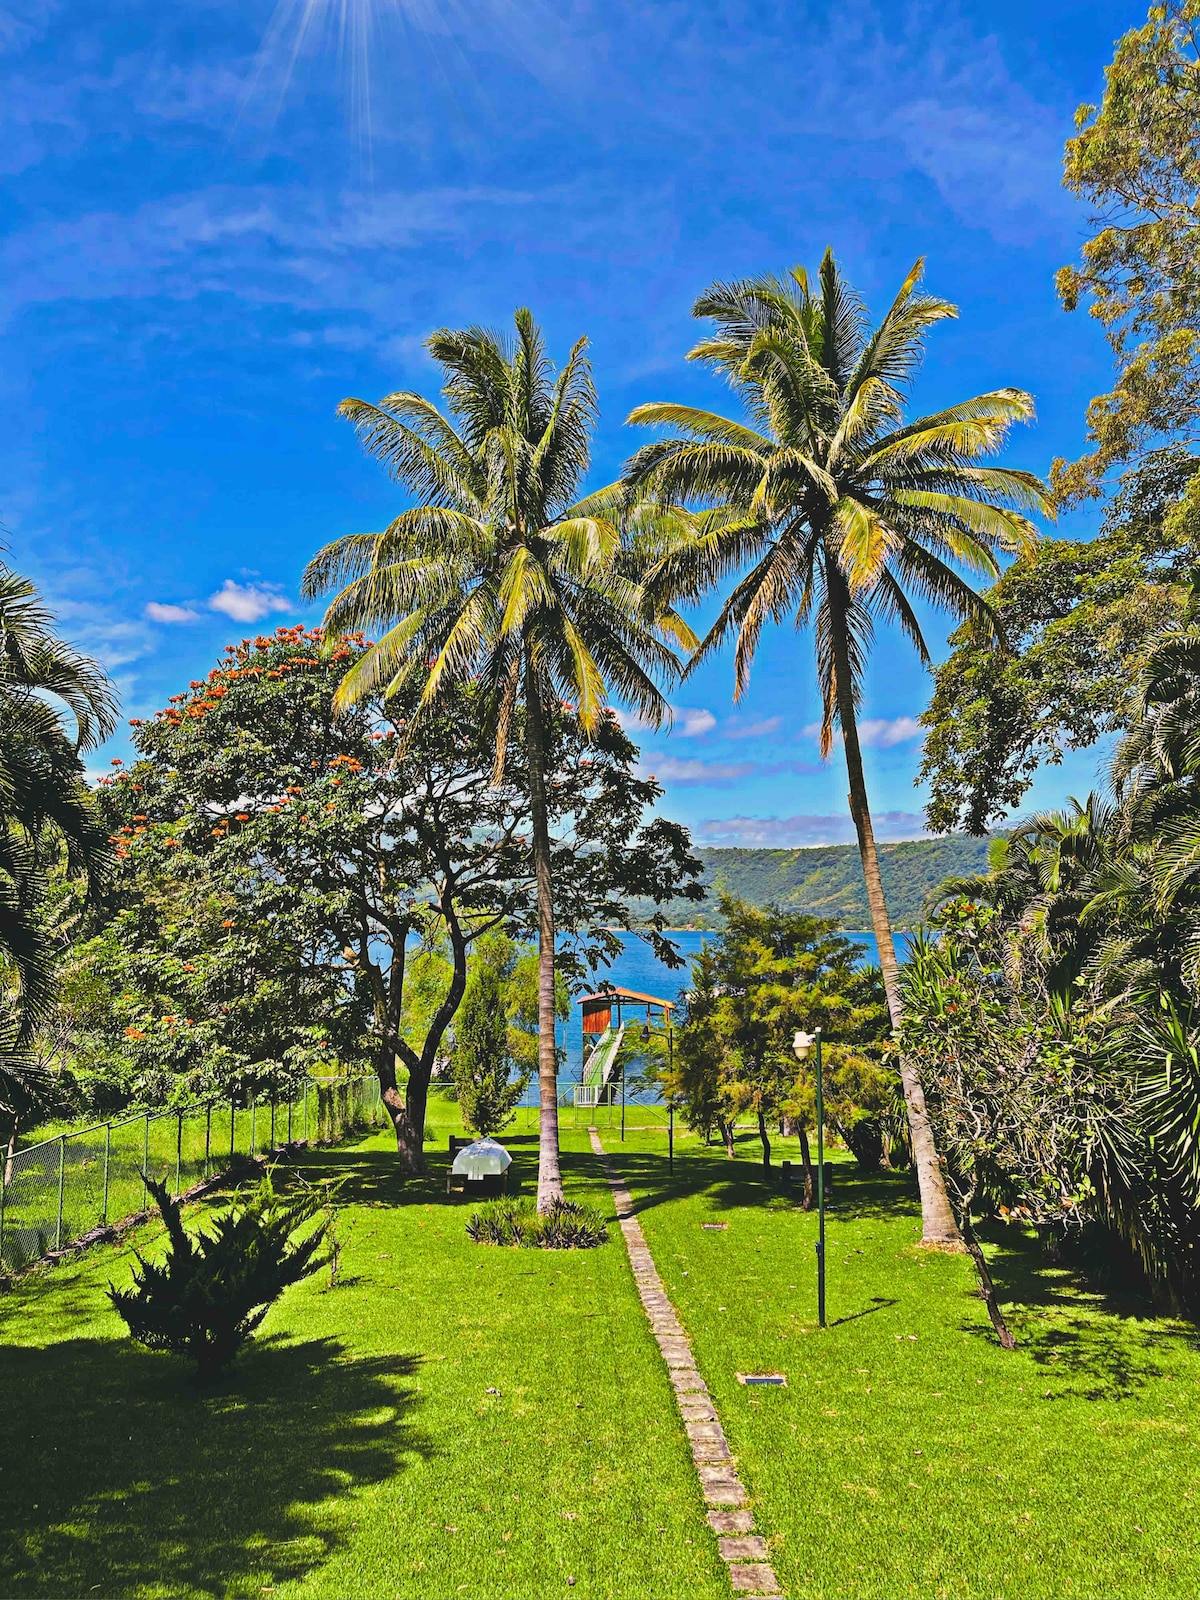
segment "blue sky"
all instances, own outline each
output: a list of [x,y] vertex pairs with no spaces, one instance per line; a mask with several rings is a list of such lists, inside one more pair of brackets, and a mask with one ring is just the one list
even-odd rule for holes
[[[13,563],[42,583],[68,634],[111,666],[129,716],[143,716],[208,668],[226,640],[313,614],[295,606],[299,574],[312,551],[331,536],[380,527],[402,502],[333,412],[341,397],[436,386],[420,340],[436,324],[505,323],[518,303],[532,306],[557,353],[587,332],[603,405],[593,481],[611,478],[635,440],[622,421],[633,404],[660,398],[726,403],[717,382],[686,364],[692,299],[713,279],[815,262],[828,242],[874,308],[883,308],[916,255],[927,257],[927,286],[959,304],[962,319],[936,331],[914,398],[923,410],[1005,383],[1034,392],[1040,420],[1015,438],[1008,460],[1044,473],[1053,455],[1079,452],[1085,402],[1108,384],[1109,356],[1096,324],[1057,307],[1051,274],[1076,254],[1087,220],[1059,186],[1061,149],[1078,102],[1097,98],[1115,37],[1144,18],[1144,6],[1107,0],[937,4],[676,0],[279,0],[25,0],[0,7],[0,316],[3,327],[0,517]],[[645,736],[647,766],[667,782],[665,808],[708,842],[802,844],[850,837],[840,766],[818,763],[810,641],[786,630],[765,640],[747,698],[733,708],[729,659],[708,664],[680,693],[675,732]],[[901,642],[881,635],[867,689],[868,760],[881,837],[912,837],[921,824],[916,724],[930,685]],[[1053,803],[1095,781],[1093,752],[1041,775],[1030,803]],[[1089,533],[1094,512],[1066,519],[1066,532]]]

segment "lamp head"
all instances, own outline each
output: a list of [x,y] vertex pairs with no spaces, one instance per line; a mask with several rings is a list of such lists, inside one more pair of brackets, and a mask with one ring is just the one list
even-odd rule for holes
[[816,1035],[802,1031],[797,1031],[794,1036],[793,1045],[794,1052],[798,1060],[802,1061],[806,1059],[811,1049],[816,1042]]
[[648,1022],[641,1028],[640,1037],[642,1042],[649,1042],[651,1035],[651,1033]]

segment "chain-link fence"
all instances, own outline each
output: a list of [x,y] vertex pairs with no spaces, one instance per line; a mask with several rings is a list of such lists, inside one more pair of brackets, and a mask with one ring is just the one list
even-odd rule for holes
[[100,1226],[143,1211],[147,1199],[141,1173],[168,1183],[174,1195],[231,1167],[238,1158],[262,1156],[296,1140],[329,1143],[377,1125],[383,1114],[377,1078],[311,1079],[293,1099],[212,1102],[170,1111],[138,1113],[70,1132],[14,1152],[9,1160],[0,1159],[0,1269],[16,1270]]

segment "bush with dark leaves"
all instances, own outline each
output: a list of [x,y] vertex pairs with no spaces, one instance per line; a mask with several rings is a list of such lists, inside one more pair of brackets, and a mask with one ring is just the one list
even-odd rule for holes
[[467,1234],[474,1242],[501,1246],[552,1249],[583,1249],[596,1247],[607,1241],[607,1224],[597,1208],[566,1200],[555,1200],[546,1213],[539,1215],[531,1199],[498,1201],[475,1211],[466,1225]]
[[327,1258],[320,1253],[329,1226],[326,1221],[297,1239],[296,1235],[330,1203],[326,1191],[307,1189],[280,1199],[265,1179],[250,1196],[216,1219],[209,1231],[189,1236],[183,1226],[179,1202],[171,1198],[165,1184],[145,1179],[169,1233],[169,1249],[162,1262],[150,1262],[139,1254],[133,1288],[122,1291],[109,1284],[109,1298],[135,1340],[152,1349],[183,1355],[194,1361],[201,1381],[213,1379],[234,1359],[284,1289],[319,1270]]

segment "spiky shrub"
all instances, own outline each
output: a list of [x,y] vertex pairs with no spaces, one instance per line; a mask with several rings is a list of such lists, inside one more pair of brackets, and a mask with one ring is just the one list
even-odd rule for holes
[[121,1291],[110,1285],[109,1298],[134,1339],[150,1348],[186,1356],[195,1362],[201,1381],[211,1380],[232,1361],[263,1320],[271,1304],[290,1286],[318,1271],[326,1259],[321,1253],[329,1223],[323,1222],[299,1238],[295,1237],[328,1204],[325,1193],[308,1189],[282,1199],[265,1179],[248,1198],[215,1220],[210,1230],[189,1237],[183,1226],[180,1207],[164,1185],[146,1177],[145,1183],[157,1204],[169,1236],[169,1250],[161,1263],[150,1262],[139,1254],[133,1288]]
[[473,1213],[466,1226],[467,1235],[476,1243],[549,1249],[576,1249],[593,1248],[607,1241],[607,1223],[594,1207],[566,1200],[555,1200],[545,1214],[539,1214],[530,1198],[523,1201],[500,1201]]

